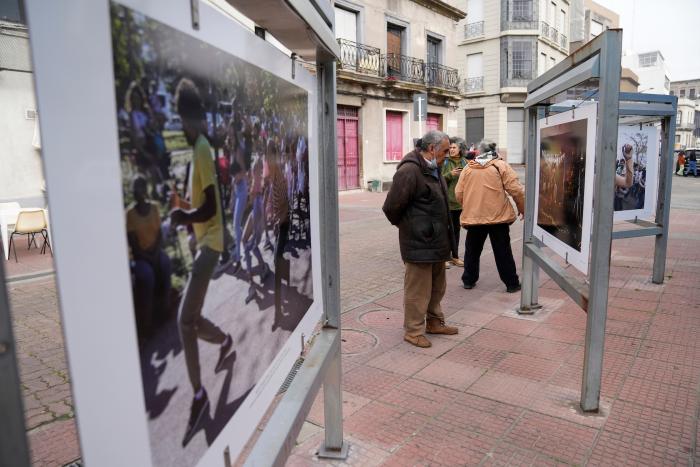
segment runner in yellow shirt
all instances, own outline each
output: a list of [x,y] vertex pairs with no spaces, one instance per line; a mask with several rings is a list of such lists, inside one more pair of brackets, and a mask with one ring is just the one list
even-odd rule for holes
[[223,248],[223,220],[220,209],[220,198],[211,149],[206,136],[206,123],[204,109],[197,87],[190,79],[182,78],[176,89],[176,101],[177,111],[181,118],[187,143],[193,146],[192,166],[188,183],[188,194],[192,209],[174,208],[170,214],[172,225],[192,224],[197,242],[197,251],[178,312],[178,324],[189,377],[194,393],[188,424],[182,445],[186,445],[198,429],[203,416],[209,412],[209,402],[207,394],[201,383],[198,345],[197,338],[220,345],[219,358],[215,368],[217,372],[223,370],[223,364],[232,346],[232,338],[201,314],[208,285]]

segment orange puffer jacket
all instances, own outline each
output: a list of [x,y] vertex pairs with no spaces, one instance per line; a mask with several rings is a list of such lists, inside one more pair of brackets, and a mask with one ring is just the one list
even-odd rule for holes
[[456,200],[461,203],[462,207],[460,222],[462,226],[513,223],[516,218],[516,214],[508,197],[509,194],[514,200],[519,213],[524,213],[525,190],[519,181],[516,173],[508,163],[500,159],[495,159],[487,162],[484,166],[474,160],[470,160],[467,167],[461,172],[460,177],[455,189]]

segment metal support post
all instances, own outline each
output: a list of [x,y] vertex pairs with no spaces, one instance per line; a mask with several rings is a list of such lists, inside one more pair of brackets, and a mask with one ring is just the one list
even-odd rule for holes
[[[661,284],[664,282],[670,213],[670,206],[672,183],[672,179],[674,171],[674,161],[673,140],[675,133],[676,122],[674,117],[666,116],[662,121],[662,126],[661,130],[662,136],[661,157],[658,194],[656,214],[655,220],[657,225],[661,226],[663,232],[655,237],[654,261],[653,266],[652,282],[656,284]],[[674,95],[674,107],[676,107],[676,103],[677,98]]]
[[[324,385],[324,413],[325,433],[324,442],[320,447],[318,453],[318,458],[339,459],[346,459],[348,455],[348,444],[344,443],[343,436],[342,413],[342,373],[340,347],[340,339],[338,339],[336,352],[331,360],[325,376]],[[340,335],[340,330],[335,331]]]
[[[336,329],[340,335],[340,307],[339,225],[337,175],[336,118],[336,60],[332,59],[324,62],[318,67],[319,93],[319,133],[321,148],[319,160],[319,178],[321,237],[322,265],[324,308],[324,327]],[[324,442],[319,450],[319,457],[326,458],[343,459],[347,458],[348,445],[343,442],[342,400],[342,374],[340,337],[332,350],[333,356],[324,381],[324,411],[325,435]]]
[[30,462],[24,417],[23,405],[13,332],[9,303],[5,283],[4,267],[0,263],[0,403],[0,466],[30,467]]
[[[621,72],[621,58],[622,30],[607,30],[603,38],[603,42],[600,52],[600,77],[598,119],[596,139],[598,143],[596,148],[595,163],[594,196],[596,207],[593,213],[591,261],[589,273],[590,282],[581,397],[581,408],[585,411],[597,411],[599,406],[608,294],[614,206],[612,193],[614,185],[619,105],[619,83]],[[586,177],[594,175],[586,173]]]
[[533,215],[525,215],[523,231],[523,252],[521,297],[520,306],[516,311],[520,314],[534,314],[535,310],[542,307],[538,303],[539,273],[539,268],[529,256],[525,254],[526,247],[532,240],[534,221],[537,215],[534,211],[535,203],[535,197],[538,196],[536,181],[536,160],[539,152],[537,146],[537,129],[538,107],[529,107],[527,111],[526,126],[525,130],[528,143],[526,149],[526,189],[525,212]]

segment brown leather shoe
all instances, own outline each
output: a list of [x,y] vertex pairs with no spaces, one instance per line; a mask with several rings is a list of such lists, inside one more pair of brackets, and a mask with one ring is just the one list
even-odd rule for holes
[[453,335],[458,334],[458,327],[449,326],[445,325],[445,323],[441,321],[429,321],[426,326],[426,333],[431,334],[436,334]]
[[415,346],[422,348],[428,348],[432,345],[430,341],[424,335],[414,336],[405,335],[404,340]]

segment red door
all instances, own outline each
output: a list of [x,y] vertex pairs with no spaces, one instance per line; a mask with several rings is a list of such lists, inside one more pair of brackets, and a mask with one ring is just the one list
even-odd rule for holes
[[386,161],[400,161],[403,156],[403,116],[402,112],[388,111],[386,113]]
[[426,119],[426,132],[432,130],[442,131],[442,115],[436,114],[428,113]]
[[338,172],[338,190],[346,190],[359,188],[359,166],[358,133],[359,121],[357,108],[338,106],[337,128],[337,148],[338,160],[337,164]]

